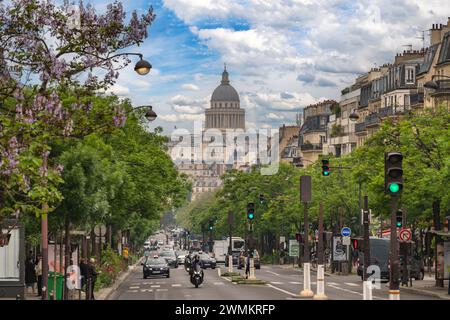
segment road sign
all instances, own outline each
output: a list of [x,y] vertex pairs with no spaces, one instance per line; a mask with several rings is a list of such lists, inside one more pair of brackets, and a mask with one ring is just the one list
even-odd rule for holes
[[299,253],[299,242],[298,244],[297,240],[289,240],[289,256],[294,257],[298,257]]
[[342,244],[347,246],[351,244],[351,238],[348,236],[343,236],[342,240]]
[[410,230],[406,229],[402,229],[399,234],[399,240],[402,241],[406,242],[410,240],[411,240],[412,234]]
[[106,226],[104,225],[98,225],[94,227],[94,232],[97,237],[104,237],[106,234]]
[[349,237],[351,234],[351,229],[348,227],[343,227],[341,231],[341,235],[345,237]]

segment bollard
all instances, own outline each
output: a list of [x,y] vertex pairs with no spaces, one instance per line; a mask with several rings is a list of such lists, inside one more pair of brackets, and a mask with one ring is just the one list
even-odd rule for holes
[[229,258],[229,261],[228,272],[231,273],[233,272],[233,258],[231,254],[230,254],[228,258]]
[[325,295],[325,282],[324,265],[318,265],[317,270],[317,291],[316,295],[314,295],[313,299],[316,300],[325,300],[329,298]]
[[303,291],[300,292],[300,296],[303,297],[312,297],[315,295],[314,294],[311,289],[310,274],[310,264],[309,262],[305,262],[303,265],[304,270],[304,287]]
[[254,259],[252,256],[250,259],[250,271],[249,269],[250,273],[248,279],[251,280],[256,280],[255,273],[254,263]]
[[400,300],[400,290],[389,290],[389,300]]
[[363,300],[373,300],[372,291],[373,287],[372,285],[372,281],[370,280],[368,281],[363,281]]
[[220,278],[221,274],[221,269],[222,268],[218,267],[218,275]]

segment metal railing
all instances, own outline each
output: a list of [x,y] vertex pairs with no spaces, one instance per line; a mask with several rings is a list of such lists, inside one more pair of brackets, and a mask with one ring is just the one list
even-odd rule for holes
[[318,144],[306,143],[308,144],[304,144],[300,147],[302,151],[313,151],[318,150],[318,151],[323,149],[323,145],[322,144]]
[[365,122],[366,126],[374,125],[378,124],[380,120],[379,119],[379,114],[377,113],[372,113],[365,118]]
[[355,126],[355,132],[362,132],[366,131],[366,125],[363,121],[362,123],[356,123]]

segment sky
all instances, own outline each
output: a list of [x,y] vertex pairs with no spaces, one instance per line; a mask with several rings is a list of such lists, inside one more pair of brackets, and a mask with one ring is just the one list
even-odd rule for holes
[[[338,0],[230,0],[121,0],[127,12],[135,10],[139,13],[152,6],[157,17],[149,29],[149,36],[140,47],[130,48],[134,52],[141,52],[154,67],[147,76],[139,76],[133,71],[134,63],[121,72],[118,83],[110,90],[118,95],[129,98],[135,106],[151,104],[158,117],[149,127],[161,126],[168,135],[175,127],[191,129],[195,120],[204,120],[204,110],[209,107],[209,100],[214,89],[220,84],[221,74],[226,63],[232,85],[240,95],[241,107],[246,109],[246,128],[277,128],[283,124],[295,124],[296,115],[306,106],[327,99],[339,100],[341,90],[353,83],[355,78],[374,67],[393,61],[395,54],[409,48],[419,49],[423,47],[422,34],[425,30],[425,47],[429,42],[429,30],[434,23],[446,24],[450,13],[449,0],[373,0],[369,1]],[[108,1],[96,0],[84,1],[95,6],[100,13],[104,10]]]

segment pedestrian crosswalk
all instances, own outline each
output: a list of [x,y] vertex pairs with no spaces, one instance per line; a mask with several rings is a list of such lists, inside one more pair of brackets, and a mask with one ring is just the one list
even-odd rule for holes
[[[361,287],[362,289],[362,284],[355,283],[349,282],[338,283],[336,282],[329,282],[325,281],[325,284],[331,286],[342,286],[357,287]],[[270,284],[275,285],[282,285],[287,284],[300,285],[304,283],[300,281],[290,281],[286,282],[278,281],[269,281]],[[315,281],[311,281],[311,285],[317,285],[317,282]]]

